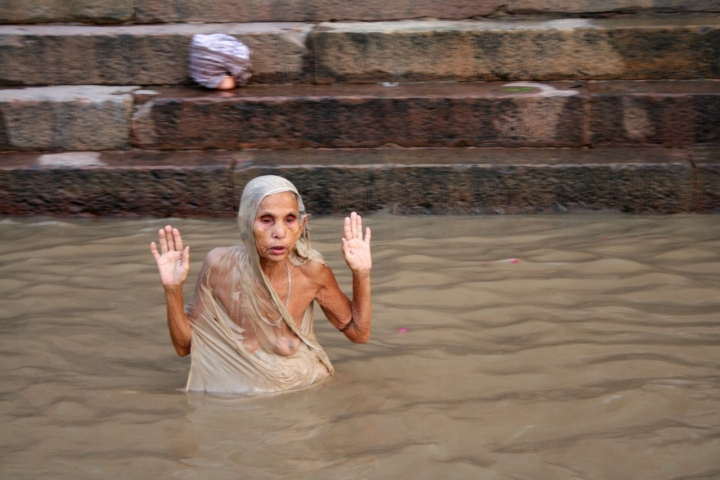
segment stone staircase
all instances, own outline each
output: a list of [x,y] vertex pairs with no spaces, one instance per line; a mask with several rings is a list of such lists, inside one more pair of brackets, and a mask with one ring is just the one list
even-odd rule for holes
[[[720,203],[720,0],[500,0],[402,1],[398,2],[306,0],[81,0],[68,7],[65,0],[0,1],[0,214],[232,216],[244,184],[255,175],[278,172],[296,182],[313,213],[389,210],[400,213],[523,213],[607,210],[643,213],[719,212]],[[249,86],[229,92],[209,91],[192,85],[187,73],[188,45],[194,33],[230,33],[245,42],[253,52],[254,75]]]

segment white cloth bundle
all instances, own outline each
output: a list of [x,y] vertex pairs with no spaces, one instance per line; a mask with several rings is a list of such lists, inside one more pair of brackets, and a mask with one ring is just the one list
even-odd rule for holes
[[252,75],[251,71],[250,49],[244,44],[232,36],[224,34],[197,34],[192,37],[190,48],[189,63],[190,76],[199,84],[209,88],[216,88],[226,75],[234,77],[238,86],[246,85]]

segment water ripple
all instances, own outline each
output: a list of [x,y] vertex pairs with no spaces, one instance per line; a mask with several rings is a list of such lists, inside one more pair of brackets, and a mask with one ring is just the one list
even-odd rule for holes
[[[364,219],[373,230],[374,336],[367,345],[350,344],[320,317],[316,334],[336,366],[337,376],[308,390],[263,398],[181,393],[189,360],[175,357],[167,333],[162,291],[147,245],[168,219],[0,219],[0,422],[0,478],[199,478],[420,479],[625,479],[680,480],[720,478],[720,284],[720,216],[647,217],[615,215],[504,217],[399,217],[383,214]],[[172,220],[192,247],[191,268],[196,275],[205,251],[239,242],[234,220]],[[341,218],[313,219],[313,245],[325,254],[344,290],[351,282],[337,242]]]

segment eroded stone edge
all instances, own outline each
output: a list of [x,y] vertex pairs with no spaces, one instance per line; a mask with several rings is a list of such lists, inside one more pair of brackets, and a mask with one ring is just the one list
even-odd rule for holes
[[491,165],[367,165],[363,166],[331,165],[244,165],[234,171],[234,191],[237,202],[244,186],[250,179],[263,174],[285,175],[298,186],[310,211],[319,214],[347,213],[351,209],[367,212],[386,210],[396,213],[484,214],[567,212],[602,210],[636,213],[689,213],[694,211],[693,202],[695,189],[693,167],[689,162],[670,163],[547,165],[537,164]]

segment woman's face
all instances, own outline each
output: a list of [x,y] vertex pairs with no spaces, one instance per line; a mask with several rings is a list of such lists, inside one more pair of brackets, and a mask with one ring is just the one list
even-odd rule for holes
[[260,204],[253,225],[253,232],[258,253],[262,262],[284,262],[292,251],[305,226],[306,218],[300,219],[297,199],[292,192],[282,192],[266,196]]

